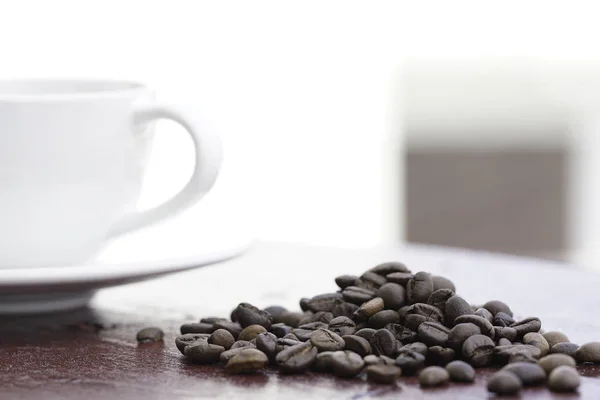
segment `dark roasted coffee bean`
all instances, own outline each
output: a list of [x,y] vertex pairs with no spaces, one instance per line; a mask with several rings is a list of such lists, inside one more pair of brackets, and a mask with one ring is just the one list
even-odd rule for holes
[[378,265],[368,270],[368,271],[384,276],[386,276],[392,273],[410,273],[410,270],[403,263],[397,262],[387,262]]
[[410,329],[400,324],[388,324],[383,328],[390,331],[395,337],[399,342],[405,343],[411,343],[417,341],[418,337],[417,332]]
[[240,352],[244,350],[253,347],[240,347],[238,348],[233,348],[225,351],[220,354],[219,358],[220,362],[225,364],[234,356]]
[[194,363],[205,364],[215,363],[219,361],[220,354],[226,350],[222,346],[214,345],[207,342],[201,341],[203,342],[195,342],[185,347],[184,352],[185,356]]
[[551,348],[550,353],[555,354],[553,353],[565,354],[575,358],[575,354],[579,347],[577,344],[569,342],[565,342],[561,343],[558,343]]
[[401,347],[398,351],[399,355],[400,354],[405,351],[414,351],[426,357],[428,350],[428,346],[421,342],[414,342],[409,344],[408,344]]
[[424,367],[425,361],[425,356],[415,351],[407,350],[401,352],[398,356],[395,361],[396,365],[402,369],[402,373],[407,376],[414,375],[418,371]]
[[443,385],[447,383],[450,377],[448,371],[444,368],[437,366],[431,366],[422,370],[419,375],[419,382],[422,387],[434,387]]
[[495,345],[492,339],[485,335],[477,334],[479,335],[474,335],[466,339],[462,347],[462,354],[465,360],[475,367],[483,367],[491,364],[494,354],[494,349]]
[[358,278],[358,276],[352,275],[342,275],[335,278],[335,282],[338,286],[342,290],[349,286],[353,286],[355,282]]
[[363,357],[364,357],[372,353],[370,344],[368,340],[362,337],[354,335],[347,335],[342,337],[345,343],[344,351],[345,350],[353,351]]
[[299,320],[297,328],[298,327],[308,324],[313,322],[313,318],[314,314],[312,311],[308,311],[304,313],[301,319]]
[[329,324],[327,328],[341,336],[350,335],[354,334],[356,331],[356,326],[354,321],[347,317],[335,317]]
[[258,325],[250,325],[246,327],[239,333],[238,340],[249,341],[250,341],[257,337],[259,334],[267,332],[267,331],[264,326]]
[[505,395],[510,395],[518,393],[522,388],[522,384],[519,378],[516,374],[508,371],[498,371],[488,378],[487,387],[488,391],[502,396]]
[[285,307],[274,305],[275,306],[270,306],[265,308],[264,311],[268,312],[275,320],[275,316],[276,317],[288,312],[288,311]]
[[299,305],[302,311],[305,312],[309,310],[308,307],[308,303],[310,299],[308,298],[301,298],[299,302]]
[[517,337],[522,338],[525,334],[533,332],[538,332],[541,328],[541,322],[539,318],[531,317],[514,323],[510,327],[517,329]]
[[181,353],[184,354],[185,347],[198,341],[207,341],[210,334],[184,334],[176,337],[175,342],[176,346]]
[[364,288],[375,291],[384,284],[387,283],[386,277],[372,272],[367,271],[355,282],[355,286]]
[[536,347],[540,349],[542,357],[548,354],[550,350],[548,343],[544,337],[540,333],[532,332],[524,335],[523,338],[523,343],[527,345],[531,345]]
[[228,320],[224,318],[214,317],[203,317],[205,318],[201,318],[199,322],[202,323],[213,324],[217,322],[219,322],[228,321]]
[[513,316],[513,314],[509,306],[502,302],[497,300],[491,300],[493,301],[489,301],[483,305],[483,308],[487,309],[491,314],[495,316],[498,312],[503,312],[511,316]]
[[380,355],[382,356],[378,356],[379,360],[379,364],[388,365],[395,365],[395,359],[384,355]]
[[358,310],[358,305],[348,302],[342,300],[338,300],[334,305],[331,311],[333,318],[343,316],[350,318],[352,317],[354,313]]
[[482,317],[472,314],[474,315],[464,315],[460,316],[455,319],[454,324],[467,323],[471,323],[477,325],[480,329],[482,334],[494,339],[495,335],[495,331],[493,325],[489,321]]
[[559,366],[550,373],[548,381],[548,385],[549,389],[555,392],[573,392],[577,390],[581,383],[581,379],[576,369],[571,366]]
[[208,333],[208,334],[212,333],[215,329],[213,324],[203,323],[189,323],[181,325],[180,330],[181,334],[196,333]]
[[426,303],[428,298],[433,292],[433,282],[430,274],[423,272],[417,272],[414,276],[407,284],[407,298],[409,304],[420,303]]
[[309,300],[307,304],[308,310],[314,313],[322,311],[330,312],[338,299],[341,300],[342,296],[340,293],[328,293],[315,296]]
[[550,354],[539,359],[539,364],[544,370],[548,375],[556,368],[563,365],[574,367],[576,366],[576,362],[574,358],[570,356],[563,354]]
[[274,317],[273,318],[273,322],[276,323],[282,323],[293,328],[298,326],[300,321],[304,316],[304,314],[303,313],[295,312],[286,312]]
[[494,329],[495,333],[494,338],[497,339],[503,338],[507,339],[511,342],[515,341],[517,338],[517,331],[515,328],[494,326]]
[[452,349],[440,346],[433,346],[428,348],[426,359],[428,363],[433,365],[444,366],[450,362],[455,359],[456,354],[454,350]]
[[311,317],[311,322],[320,322],[328,324],[333,318],[334,318],[332,313],[331,312],[319,311],[321,312],[317,312]]
[[355,304],[360,305],[374,298],[376,295],[374,291],[354,286],[349,286],[342,291],[342,295],[344,300],[351,303]]
[[353,319],[357,321],[365,321],[377,313],[383,310],[384,306],[384,302],[380,297],[376,297],[362,304],[354,314]]
[[226,351],[231,348],[235,340],[232,334],[228,331],[224,329],[217,329],[212,333],[208,339],[208,343],[218,345],[224,347]]
[[273,324],[270,329],[270,331],[278,337],[282,337],[289,333],[291,333],[292,329],[293,328],[282,323],[276,323],[278,324]]
[[345,341],[342,337],[335,333],[327,329],[322,328],[313,332],[313,333],[310,337],[310,342],[320,351],[335,351],[344,349],[345,345]]
[[418,331],[418,336],[420,341],[430,346],[445,346],[448,340],[450,329],[439,323],[426,321],[419,326]]
[[445,367],[449,374],[451,380],[457,382],[473,382],[476,375],[475,371],[471,365],[463,361],[459,360],[456,360],[449,363]]
[[538,364],[527,362],[515,362],[507,365],[502,368],[503,371],[508,371],[514,373],[520,379],[521,383],[525,386],[530,386],[539,384],[543,383],[546,379],[546,374],[542,368]]
[[384,300],[384,304],[386,309],[392,310],[396,310],[405,305],[406,301],[405,302],[406,295],[404,287],[396,283],[385,283],[377,290],[376,295]]
[[286,348],[277,354],[276,359],[276,363],[283,372],[292,373],[301,372],[307,370],[315,362],[318,351],[309,341]]
[[287,339],[296,341],[300,341],[300,340],[297,336],[290,332],[284,336],[283,335],[283,339]]
[[407,313],[411,306],[408,305],[404,306],[397,310],[400,318],[400,323],[403,324]]
[[502,337],[498,339],[497,344],[499,346],[507,346],[512,345],[512,342],[508,339]]
[[[444,313],[444,322],[446,326],[451,327],[455,325],[455,320],[459,317],[465,315],[475,315],[471,307],[462,297],[455,295],[450,298],[446,303]],[[461,321],[456,323],[469,322],[471,321]]]
[[370,328],[364,328],[360,330],[359,330],[354,333],[354,335],[361,337],[367,340],[368,341],[375,332],[377,330]]
[[375,383],[388,384],[394,383],[401,374],[401,369],[394,365],[388,365],[380,364],[378,365],[371,365],[366,368],[367,380]]
[[507,364],[511,356],[515,354],[519,354],[523,352],[529,353],[533,358],[538,359],[540,358],[541,351],[536,347],[528,345],[518,344],[513,344],[508,346],[496,346],[494,350],[495,358],[497,362],[501,365]]
[[365,364],[363,358],[359,355],[353,352],[349,351],[336,351],[332,357],[332,368],[333,372],[336,376],[346,378],[350,378],[354,377],[361,371]]
[[331,351],[325,351],[318,353],[315,361],[313,365],[312,364],[312,369],[319,372],[331,372],[332,368],[332,357],[335,352]]
[[532,356],[530,352],[526,351],[522,351],[520,352],[516,352],[510,356],[508,360],[508,364],[519,362],[526,362],[537,363],[538,361],[537,359]]
[[294,328],[292,332],[300,341],[305,342],[309,340],[311,335],[316,330],[310,329],[298,328]]
[[575,353],[575,359],[580,363],[589,363],[600,364],[600,342],[589,342],[579,347]]
[[139,330],[136,336],[137,343],[143,343],[158,342],[162,341],[164,336],[164,332],[160,328],[154,327],[149,327]]
[[404,321],[404,325],[409,329],[415,331],[417,331],[419,326],[420,326],[423,322],[428,321],[428,318],[422,315],[416,314],[409,314],[405,317]]
[[544,337],[548,343],[551,349],[555,344],[569,342],[568,338],[564,333],[555,331],[551,331],[543,334]]
[[406,287],[407,286],[409,281],[414,278],[413,274],[409,272],[396,272],[386,275],[386,280],[389,282],[396,283],[404,287]]
[[491,322],[493,321],[493,316],[487,309],[483,308],[477,308],[475,312],[475,315],[479,316]]
[[239,341],[234,342],[230,348],[231,349],[249,347],[256,347],[254,344],[248,341],[241,340],[237,340]]
[[397,311],[391,310],[382,310],[374,315],[368,320],[368,324],[370,328],[379,329],[384,328],[389,323],[395,324],[399,322],[399,316]]
[[492,322],[494,326],[507,327],[511,325],[515,322],[514,318],[508,314],[503,312],[498,312],[493,318]]
[[277,337],[273,334],[268,332],[259,334],[256,338],[256,348],[266,354],[269,359],[273,360],[277,352],[276,353]]
[[443,323],[444,317],[440,309],[431,305],[423,303],[415,303],[408,308],[406,312],[406,318],[410,315],[418,315],[426,317],[426,320],[434,322],[438,322]]
[[462,350],[462,346],[465,340],[470,337],[477,334],[481,334],[480,328],[476,325],[472,323],[459,323],[454,326],[450,331],[448,335],[447,346],[453,349],[458,351]]
[[439,309],[443,314],[445,311],[445,307],[447,300],[456,294],[450,289],[440,289],[433,292],[431,296],[427,299],[427,304],[431,305]]
[[267,311],[261,310],[254,306],[248,303],[240,303],[236,308],[235,313],[238,321],[243,328],[252,325],[260,325],[268,329],[269,329],[273,321],[271,316]]
[[394,335],[388,330],[384,329],[380,329],[375,332],[372,336],[369,342],[370,342],[372,352],[376,355],[385,355],[389,357],[392,357],[396,355],[397,347],[397,341]]
[[322,328],[327,328],[328,326],[328,324],[327,323],[319,322],[309,322],[311,323],[304,324],[299,326],[300,329],[315,330]]
[[456,288],[453,282],[445,277],[441,276],[432,275],[433,289],[434,292],[441,289],[448,289],[454,292],[456,292]]
[[268,363],[268,356],[259,350],[251,348],[246,349],[243,349],[231,358],[229,360],[226,365],[225,370],[229,373],[236,374],[253,373],[265,368]]
[[287,348],[290,347],[303,343],[303,342],[289,338],[290,339],[282,338],[276,340],[276,348],[275,350],[276,354],[277,354]]

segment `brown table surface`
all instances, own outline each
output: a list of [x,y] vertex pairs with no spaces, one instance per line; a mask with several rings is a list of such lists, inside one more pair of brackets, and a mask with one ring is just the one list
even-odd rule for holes
[[[395,386],[369,384],[363,379],[345,380],[315,373],[289,377],[272,371],[250,376],[228,376],[217,366],[190,365],[173,345],[180,324],[208,315],[226,315],[239,301],[248,301],[262,307],[276,303],[295,309],[299,297],[335,290],[333,278],[342,273],[357,273],[381,261],[402,259],[415,271],[422,270],[444,274],[456,283],[458,292],[470,302],[479,304],[495,297],[507,301],[518,316],[540,316],[545,330],[561,330],[577,343],[600,339],[600,323],[597,312],[600,307],[600,276],[597,272],[580,270],[565,264],[499,255],[407,245],[391,249],[344,250],[271,243],[257,243],[246,255],[222,264],[181,273],[146,282],[105,290],[99,293],[89,308],[49,315],[0,317],[0,397],[5,398],[51,398],[84,399],[132,398],[155,399],[228,398],[338,398],[471,399],[488,398],[484,380],[492,371],[481,370],[474,385],[450,384],[440,389],[420,390],[415,378],[401,378]],[[600,399],[600,366],[579,367],[583,377],[578,394],[555,395],[543,387],[525,389],[520,397],[536,399],[565,398]],[[165,343],[138,345],[135,340],[137,330],[148,325],[159,326],[166,331]]]

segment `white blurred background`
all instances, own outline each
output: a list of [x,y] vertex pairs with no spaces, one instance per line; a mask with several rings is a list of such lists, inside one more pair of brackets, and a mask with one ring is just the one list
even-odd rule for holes
[[[164,101],[193,102],[223,132],[227,152],[223,172],[206,206],[231,216],[227,229],[248,229],[256,239],[299,242],[340,247],[366,247],[405,240],[570,260],[589,266],[596,265],[600,240],[600,155],[598,111],[600,50],[597,44],[597,13],[573,1],[557,7],[545,2],[503,2],[501,7],[479,2],[313,1],[64,1],[23,1],[2,3],[0,15],[0,77],[85,76],[133,79],[149,84]],[[181,127],[160,123],[141,207],[163,201],[185,183],[194,160]]]

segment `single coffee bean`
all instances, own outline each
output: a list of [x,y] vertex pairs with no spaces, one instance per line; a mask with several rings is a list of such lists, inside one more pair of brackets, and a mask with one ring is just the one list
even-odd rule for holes
[[397,310],[400,318],[400,324],[404,324],[405,317],[410,307],[409,305],[406,305]]
[[564,365],[574,367],[576,366],[576,362],[574,358],[570,356],[563,354],[550,354],[539,359],[539,365],[545,370],[546,374],[550,374],[552,370],[560,366]]
[[330,331],[331,330],[321,328],[313,332],[310,338],[310,342],[320,351],[335,351],[344,349],[345,345],[345,342],[343,338],[334,332]]
[[559,366],[552,371],[549,376],[548,383],[549,389],[555,392],[573,392],[577,390],[581,383],[581,379],[576,369],[571,366]]
[[286,348],[277,354],[276,359],[275,358],[277,364],[282,371],[288,373],[295,373],[304,371],[311,367],[311,366],[316,360],[318,352],[317,348],[313,346],[309,341],[305,343],[302,343]]
[[290,332],[290,333],[283,336],[283,339],[287,339],[296,341],[300,341],[300,340],[297,336]]
[[367,380],[376,383],[387,384],[394,383],[401,374],[401,369],[394,365],[386,365],[381,364],[377,365],[371,365],[366,368]]
[[246,327],[239,333],[238,340],[250,341],[258,336],[259,334],[267,332],[267,330],[261,325],[250,325]]
[[139,330],[136,336],[137,343],[143,343],[158,342],[162,341],[164,336],[164,332],[160,328],[154,327],[149,327]]
[[385,355],[389,357],[395,356],[398,347],[396,338],[392,333],[386,329],[378,329],[372,336],[369,342],[370,342],[372,352],[376,355]]
[[392,310],[396,310],[405,305],[406,292],[403,286],[396,283],[385,283],[377,290],[376,295],[384,300],[385,309]]
[[570,356],[576,359],[575,356],[576,352],[579,348],[579,345],[569,342],[565,342],[561,343],[558,343],[551,347],[550,353],[555,354],[553,353],[565,354]]
[[347,317],[337,317],[330,321],[329,326],[328,324],[328,329],[336,333],[341,336],[350,335],[354,334],[356,331],[356,325],[354,321]]
[[196,333],[206,333],[210,334],[211,333],[215,330],[214,325],[215,324],[201,323],[189,323],[181,325],[180,330],[181,334]]
[[332,357],[334,353],[333,351],[325,351],[318,353],[315,361],[313,365],[312,364],[312,369],[318,372],[331,372],[332,368]]
[[600,342],[589,342],[579,347],[575,354],[575,359],[580,363],[589,363],[600,364]]
[[448,371],[444,368],[437,366],[431,366],[422,370],[419,376],[419,382],[422,387],[432,387],[439,386],[443,385],[447,383],[450,377]]
[[419,326],[420,326],[423,322],[428,321],[428,318],[422,315],[416,314],[409,314],[405,317],[404,321],[404,325],[409,329],[415,331],[417,331]]
[[294,312],[285,312],[273,318],[273,323],[281,323],[294,328],[298,326],[300,321],[304,316],[304,313]]
[[271,326],[270,330],[273,334],[279,338],[284,336],[292,331],[292,327],[286,325],[282,323],[276,323]]
[[491,364],[494,354],[494,349],[495,345],[492,339],[485,335],[477,334],[466,339],[462,347],[462,354],[465,360],[475,367],[483,367]]
[[548,354],[550,350],[549,344],[543,336],[540,333],[532,332],[524,335],[523,338],[523,343],[534,346],[540,349],[542,357]]
[[356,286],[375,291],[384,284],[387,283],[386,277],[372,272],[367,271],[357,279],[354,285]]
[[263,333],[259,334],[256,338],[256,345],[257,349],[263,352],[271,360],[273,360],[277,353],[276,349],[277,341],[277,336],[271,333],[267,332],[268,333]]
[[494,326],[495,335],[493,336],[497,339],[502,338],[508,339],[510,342],[514,342],[517,338],[518,334],[516,329],[511,327],[504,327]]
[[521,382],[524,386],[531,386],[543,383],[546,379],[546,374],[543,368],[537,364],[528,362],[517,362],[506,365],[501,369],[504,371],[508,371],[513,373],[518,376]]
[[546,340],[551,349],[555,344],[569,342],[568,338],[564,333],[555,331],[551,331],[543,334],[543,336]]
[[416,374],[416,372],[423,368],[425,363],[425,356],[417,352],[412,350],[407,349],[400,352],[395,361],[396,365],[401,368],[403,375],[410,376]]
[[304,342],[302,342],[298,340],[282,338],[278,338],[276,342],[276,346],[275,350],[276,354],[280,353],[282,351],[287,348],[303,343]]
[[355,282],[358,278],[358,276],[352,275],[342,275],[335,278],[335,282],[341,290],[342,290],[349,286],[353,286]]
[[354,314],[353,316],[354,320],[359,321],[365,321],[377,313],[384,309],[384,302],[380,297],[376,297],[362,304]]
[[521,353],[526,352],[530,354],[534,359],[539,359],[541,355],[540,349],[534,346],[529,345],[517,344],[513,344],[506,346],[496,346],[494,350],[495,358],[497,362],[501,365],[507,364],[509,360],[512,355]]
[[463,315],[455,318],[454,324],[467,323],[471,323],[477,325],[480,329],[482,334],[486,335],[492,339],[494,339],[495,335],[495,331],[493,325],[489,321],[482,317],[475,315]]
[[234,356],[244,350],[252,348],[253,347],[241,347],[237,348],[234,348],[227,350],[220,354],[219,359],[221,363],[227,364],[228,361]]
[[220,329],[224,329],[231,333],[234,338],[237,339],[242,329],[241,325],[239,323],[235,322],[221,321],[222,322],[217,322],[213,324],[214,330]]
[[354,377],[361,371],[365,364],[363,358],[359,355],[353,352],[349,351],[336,351],[332,357],[332,368],[333,372],[336,376],[346,378],[350,378]]
[[308,307],[308,303],[310,299],[308,298],[301,298],[299,302],[299,305],[302,311],[305,312],[309,310]]
[[212,344],[203,341],[201,342],[196,342],[192,344],[185,347],[184,351],[184,355],[190,360],[195,363],[204,364],[208,364],[215,363],[219,361],[220,354],[225,351],[224,347]]
[[376,329],[370,328],[364,328],[355,332],[354,335],[361,337],[369,341],[371,337],[376,331]]
[[433,346],[428,348],[426,359],[429,364],[441,366],[445,366],[450,362],[455,359],[456,352],[452,349],[440,346]]
[[445,346],[448,340],[450,329],[439,323],[426,321],[419,326],[418,331],[418,336],[420,341],[430,346]]
[[407,284],[407,298],[409,304],[420,303],[426,303],[428,298],[430,297],[433,292],[433,282],[430,274],[423,272],[417,272],[414,276]]
[[311,322],[320,322],[328,324],[333,318],[334,318],[332,313],[330,312],[321,311],[314,313],[311,319]]
[[317,295],[310,299],[307,304],[308,310],[314,313],[322,311],[330,312],[335,304],[337,300],[341,300],[342,296],[340,293],[327,293],[325,294]]
[[207,341],[210,334],[184,334],[176,337],[175,342],[176,346],[181,353],[184,354],[185,347],[198,341]]
[[475,315],[479,316],[489,321],[490,322],[492,322],[494,317],[493,316],[487,309],[483,308],[479,308],[475,310]]
[[370,354],[368,355],[363,357],[363,359],[365,363],[366,366],[375,365],[382,363],[379,357],[372,354]]
[[434,292],[441,289],[447,289],[456,292],[456,288],[453,282],[447,278],[446,277],[440,276],[432,275],[433,289]]
[[487,386],[487,391],[500,395],[510,395],[518,393],[522,388],[522,384],[518,376],[511,372],[502,370],[495,373],[488,379]]
[[218,317],[205,317],[203,318],[202,318],[198,321],[201,323],[213,324],[217,322],[221,322],[228,321],[227,319]]
[[453,327],[455,323],[470,322],[472,321],[462,321],[454,322],[458,317],[466,315],[475,315],[469,303],[465,301],[462,297],[456,295],[453,296],[446,302],[444,316],[444,321],[445,325],[449,327]]
[[368,323],[369,327],[376,329],[380,329],[385,327],[386,325],[399,323],[399,315],[397,311],[391,310],[382,310],[374,315],[369,319],[367,323]]
[[445,311],[445,307],[447,302],[451,297],[455,295],[454,291],[447,289],[440,289],[433,292],[429,297],[427,301],[427,304],[431,305],[439,309],[443,314]]
[[519,362],[524,362],[537,363],[538,361],[537,359],[533,357],[529,351],[520,351],[514,353],[509,356],[508,360],[508,364]]
[[296,328],[291,332],[302,342],[306,342],[306,341],[310,340],[310,336],[316,331],[312,329]]
[[273,321],[272,317],[267,311],[261,310],[254,306],[248,303],[240,303],[236,308],[235,314],[236,314],[238,321],[243,328],[247,327],[251,325],[260,325],[267,329],[269,329]]
[[308,311],[304,313],[301,319],[299,320],[297,328],[298,327],[302,327],[300,326],[305,325],[313,322],[313,318],[314,314],[312,311]]
[[406,287],[407,286],[409,281],[414,278],[413,274],[409,272],[395,272],[387,275],[386,274],[386,279],[387,281],[392,283],[396,283],[404,287]]
[[275,305],[264,308],[266,309],[263,310],[267,312],[274,318],[287,312],[289,311],[284,307],[276,305]]
[[476,374],[475,371],[471,365],[463,361],[459,360],[456,360],[449,363],[445,367],[449,374],[451,380],[457,382],[474,382]]
[[268,356],[259,350],[251,348],[242,349],[242,350],[231,358],[228,361],[225,368],[227,372],[234,374],[253,373],[265,368],[268,363]]
[[418,336],[417,332],[410,329],[400,324],[387,324],[384,328],[392,333],[397,340],[403,343],[410,343],[418,341]]
[[394,358],[383,355],[381,355],[378,357],[380,361],[379,363],[385,365],[395,365],[395,360]]
[[344,350],[348,350],[356,353],[363,357],[364,357],[372,353],[370,344],[368,340],[362,337],[354,335],[347,335],[342,337],[345,343]]
[[454,326],[450,331],[448,335],[447,346],[455,350],[461,350],[464,342],[469,337],[477,334],[481,334],[480,328],[476,325],[472,323],[459,323]]
[[374,291],[354,286],[350,286],[345,288],[342,292],[343,299],[348,302],[355,304],[360,305],[376,297],[376,295]]
[[235,340],[232,334],[228,331],[224,329],[217,329],[212,333],[208,339],[208,343],[218,345],[224,347],[226,351],[231,348]]
[[511,341],[507,339],[502,337],[503,338],[499,338],[497,343],[499,347],[500,346],[508,346],[512,344],[512,342]]
[[243,340],[239,340],[235,342],[234,342],[230,349],[241,348],[250,347],[255,348],[256,346],[250,342],[248,341]]
[[444,319],[444,315],[442,314],[441,310],[434,306],[423,303],[414,303],[407,309],[405,318],[411,315],[418,315],[423,316],[429,321],[442,323]]
[[331,311],[334,318],[342,316],[346,317],[351,318],[358,309],[358,305],[348,302],[342,300],[338,300],[334,305]]
[[372,268],[367,271],[375,273],[379,275],[386,276],[392,273],[410,273],[410,270],[403,263],[397,262],[384,262],[386,263],[379,264]]
[[425,356],[427,355],[428,349],[427,345],[421,342],[415,342],[408,344],[401,347],[398,351],[399,354],[406,350],[414,351]]
[[494,326],[507,327],[515,323],[515,319],[510,315],[506,313],[502,312],[498,312],[493,318],[492,322]]
[[534,317],[530,317],[520,321],[518,321],[512,324],[511,327],[515,328],[517,331],[518,338],[522,338],[525,334],[533,332],[538,332],[541,328],[541,322],[539,318]]
[[493,301],[489,301],[483,305],[483,308],[487,309],[491,314],[495,316],[498,312],[503,312],[511,316],[513,316],[513,314],[509,306],[504,303],[501,301],[495,300],[491,300]]

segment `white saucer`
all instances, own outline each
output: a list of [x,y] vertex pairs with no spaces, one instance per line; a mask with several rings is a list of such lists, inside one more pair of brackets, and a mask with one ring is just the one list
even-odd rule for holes
[[235,217],[225,218],[224,214],[232,214],[225,212],[215,212],[214,208],[206,208],[193,209],[161,224],[123,236],[111,242],[89,262],[83,265],[39,268],[0,269],[0,313],[28,313],[51,312],[84,306],[90,301],[96,290],[154,278],[168,274],[216,263],[238,256],[250,247],[251,237],[244,231]]

